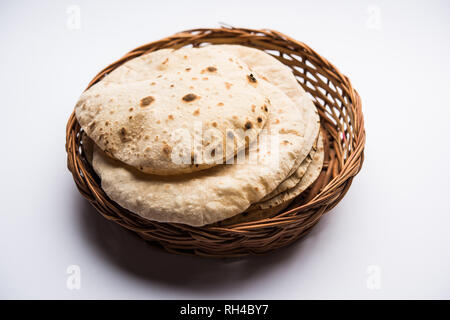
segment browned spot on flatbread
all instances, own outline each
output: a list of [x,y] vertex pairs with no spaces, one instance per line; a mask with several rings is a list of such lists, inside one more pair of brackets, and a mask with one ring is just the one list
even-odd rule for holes
[[219,106],[223,106],[225,105],[221,102],[220,102],[216,105]]
[[186,102],[191,102],[199,98],[198,96],[192,93],[190,93],[183,96],[182,100]]
[[140,106],[142,107],[146,107],[148,106],[155,101],[154,97],[152,96],[148,96],[143,98],[140,100]]
[[252,128],[252,123],[249,121],[248,120],[245,124],[245,129],[248,130]]
[[284,128],[283,128],[279,130],[279,133],[283,134],[287,134],[291,133],[296,135],[300,135],[299,132],[293,129],[290,129],[288,130]]
[[211,72],[216,72],[217,70],[217,68],[213,66],[209,66],[207,69],[207,71],[213,73]]
[[172,148],[166,143],[164,143],[162,150],[164,154],[166,154],[168,156],[171,154],[172,150]]
[[123,142],[126,142],[130,140],[131,139],[127,136],[128,134],[128,132],[125,127],[122,127],[119,131],[120,137]]
[[253,74],[249,74],[251,75],[247,75],[247,78],[249,82],[254,84],[258,82],[257,81]]
[[193,115],[198,116],[200,114],[200,110],[198,109],[196,109],[193,113]]
[[232,84],[228,82],[225,82],[225,85],[226,89],[230,90],[229,89],[231,88]]

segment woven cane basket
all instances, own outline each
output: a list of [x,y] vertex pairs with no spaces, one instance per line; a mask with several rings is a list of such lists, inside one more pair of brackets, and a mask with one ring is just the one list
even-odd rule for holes
[[256,30],[237,28],[218,28],[188,30],[142,46],[133,50],[101,71],[89,84],[88,88],[94,84],[107,74],[128,60],[153,51],[165,48],[197,47],[212,44],[237,44],[256,48],[267,52],[292,69],[300,85],[313,96],[321,119],[321,127],[324,134],[325,155],[323,169],[315,183],[299,196],[285,209],[273,217],[253,222],[239,223],[220,227],[214,226],[193,227],[181,224],[148,221],[123,208],[109,198],[102,189],[100,180],[85,157],[81,147],[81,129],[73,112],[68,122],[66,132],[66,146],[68,167],[81,194],[105,217],[134,232],[147,241],[158,244],[169,252],[181,254],[192,254],[213,257],[236,257],[264,253],[289,244],[307,234],[318,222],[323,215],[337,205],[347,192],[355,175],[360,171],[364,157],[365,132],[360,97],[351,84],[350,80],[328,61],[306,45],[279,32],[271,30]]

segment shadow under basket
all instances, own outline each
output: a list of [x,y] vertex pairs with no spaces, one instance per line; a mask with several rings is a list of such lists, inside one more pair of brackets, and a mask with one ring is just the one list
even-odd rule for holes
[[278,32],[270,30],[255,30],[236,28],[219,28],[217,29],[198,29],[181,32],[167,38],[147,44],[135,49],[116,62],[103,69],[89,84],[88,88],[100,80],[104,76],[128,60],[159,49],[192,46],[196,47],[213,44],[233,44],[253,47],[264,51],[273,56],[291,69],[302,87],[313,97],[321,119],[321,128],[324,134],[325,157],[323,169],[317,180],[285,209],[273,217],[252,222],[238,223],[221,227],[215,226],[192,227],[187,225],[149,221],[123,208],[109,198],[102,189],[100,180],[85,157],[81,147],[81,128],[77,121],[74,112],[70,117],[66,130],[66,149],[68,157],[68,167],[81,194],[105,217],[134,232],[147,241],[158,243],[169,252],[181,254],[192,254],[213,257],[234,257],[264,253],[289,244],[308,233],[318,222],[322,215],[337,205],[347,192],[355,175],[360,171],[364,157],[365,132],[360,98],[347,77],[342,74],[329,62],[306,45]]

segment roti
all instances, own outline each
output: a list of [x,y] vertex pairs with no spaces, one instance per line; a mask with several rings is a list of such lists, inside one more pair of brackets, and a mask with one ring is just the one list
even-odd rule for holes
[[267,200],[256,203],[251,206],[251,210],[258,209],[267,209],[279,206],[284,203],[288,201],[292,200],[299,195],[309,187],[318,177],[322,169],[324,157],[324,152],[323,139],[321,134],[319,137],[317,151],[315,151],[310,164],[305,174],[296,186],[281,193]]
[[[256,139],[266,122],[271,104],[261,88],[259,77],[237,58],[229,53],[215,51],[207,47],[175,50],[160,50],[128,61],[82,94],[75,108],[77,118],[82,128],[101,150],[112,157],[143,172],[162,175],[174,175],[202,170],[222,163],[226,160],[233,157]],[[233,134],[233,143],[228,143],[227,135]]]
[[[244,211],[253,203],[257,202],[277,187],[288,175],[295,163],[305,141],[301,128],[312,119],[303,118],[296,105],[278,88],[262,80],[261,83],[272,104],[272,108],[269,112],[268,122],[259,137],[259,141],[269,141],[273,144],[252,143],[247,152],[240,152],[235,158],[237,163],[220,165],[204,170],[188,174],[168,177],[145,174],[108,157],[99,147],[94,147],[93,160],[93,167],[101,179],[101,187],[109,197],[123,207],[145,218],[162,222],[174,222],[197,226],[201,226],[223,220]],[[239,156],[249,154],[242,163],[238,163]]]
[[292,176],[309,153],[315,140],[319,133],[320,121],[317,110],[313,103],[311,98],[298,83],[291,69],[272,56],[261,50],[249,47],[238,45],[232,45],[225,44],[211,46],[218,51],[225,51],[233,54],[240,58],[253,72],[259,75],[262,79],[266,80],[280,89],[297,105],[298,111],[302,113],[304,117],[311,120],[306,124],[304,132],[305,140],[304,146],[297,156],[297,160],[288,176]]

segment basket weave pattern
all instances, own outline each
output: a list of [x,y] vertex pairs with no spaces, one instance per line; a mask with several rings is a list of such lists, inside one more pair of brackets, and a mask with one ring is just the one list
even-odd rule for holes
[[347,192],[355,175],[360,171],[364,157],[365,132],[360,98],[347,77],[342,74],[330,63],[306,45],[278,32],[270,30],[255,30],[234,28],[188,30],[142,46],[133,50],[116,62],[103,69],[89,84],[88,88],[126,61],[147,53],[164,48],[179,48],[187,46],[197,47],[209,44],[237,44],[253,47],[267,52],[292,69],[301,86],[312,95],[321,119],[321,128],[324,134],[325,156],[322,172],[312,186],[298,197],[284,210],[274,217],[252,222],[242,223],[221,227],[213,226],[195,227],[179,224],[148,221],[121,207],[110,199],[101,188],[99,179],[86,159],[81,147],[81,129],[73,112],[70,117],[66,130],[66,146],[68,167],[81,194],[105,217],[136,233],[147,241],[157,242],[165,249],[173,253],[192,254],[215,257],[233,257],[266,252],[289,244],[306,234],[316,225],[323,214],[335,207]]

